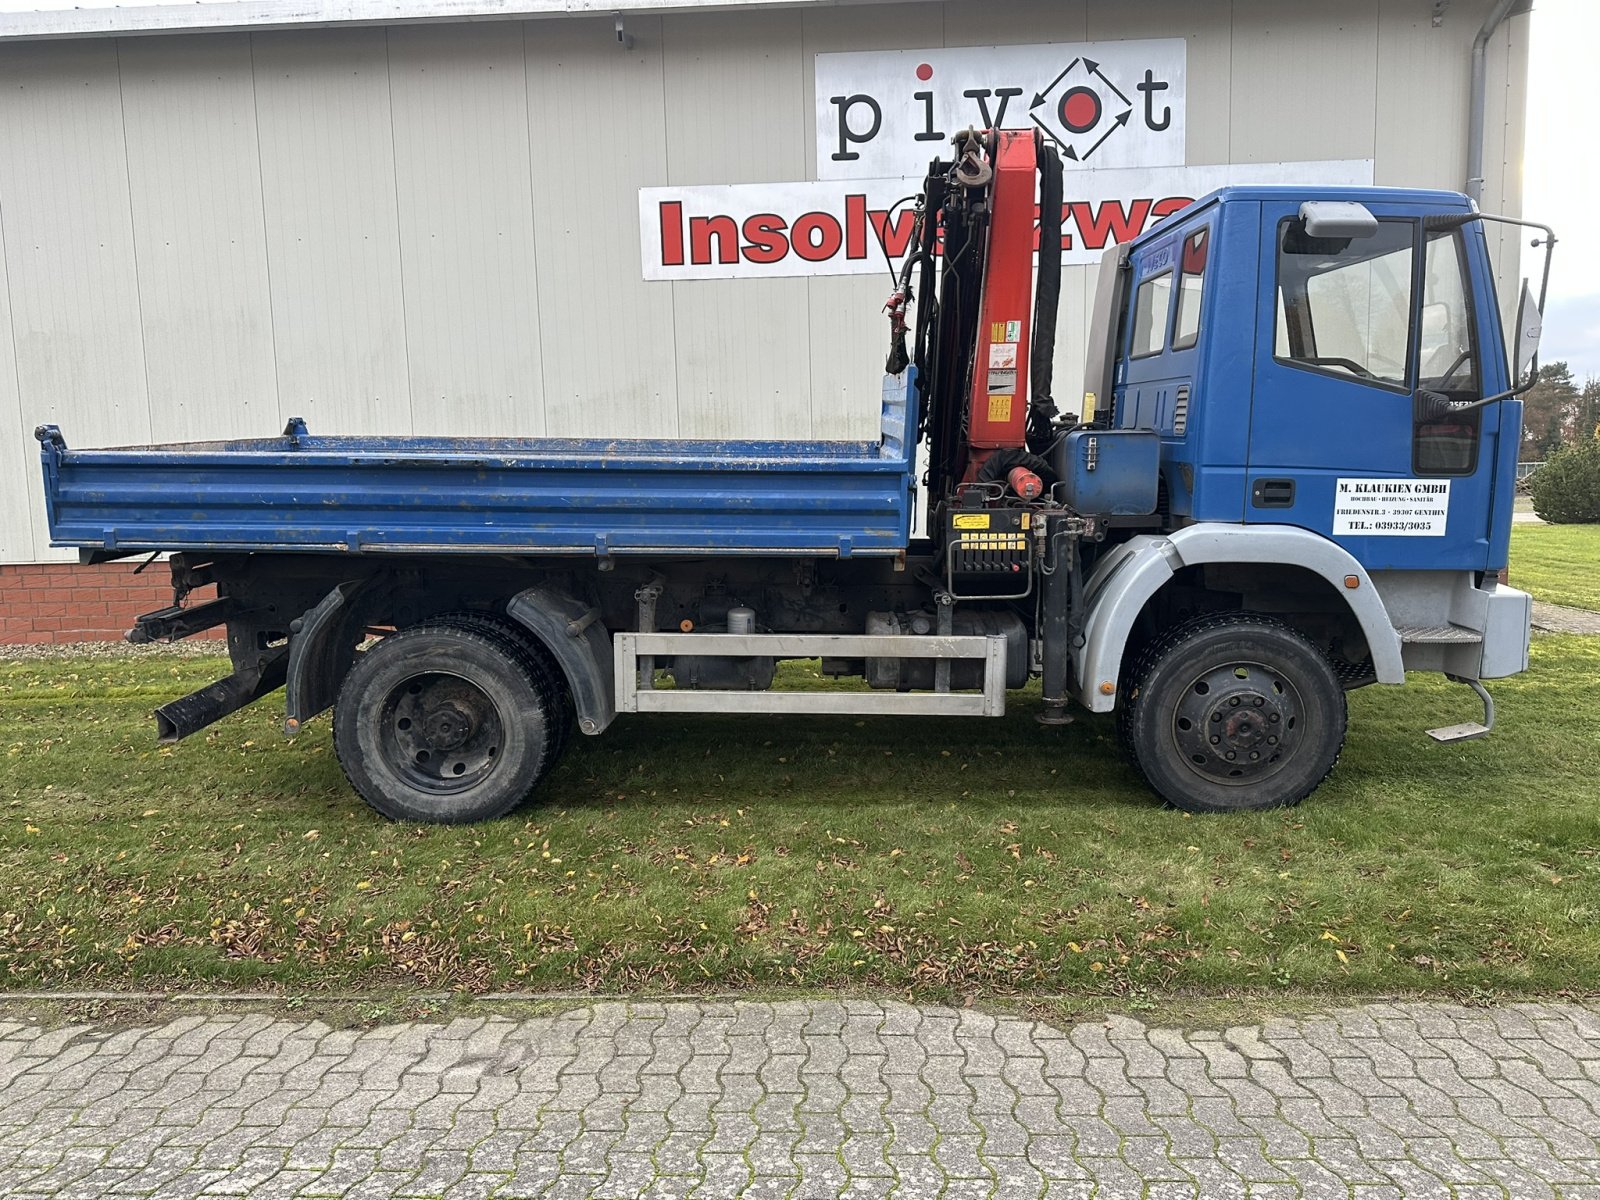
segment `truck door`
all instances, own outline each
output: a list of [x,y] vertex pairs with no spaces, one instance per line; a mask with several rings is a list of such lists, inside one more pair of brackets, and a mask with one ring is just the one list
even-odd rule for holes
[[[1157,430],[1162,436],[1162,472],[1166,510],[1175,517],[1238,520],[1239,473],[1245,457],[1242,430],[1207,443],[1214,454],[1206,472],[1198,471],[1189,431],[1191,411],[1197,411],[1196,379],[1203,374],[1200,323],[1216,210],[1211,204],[1162,237],[1133,250],[1130,259],[1129,318],[1124,322],[1119,371],[1115,387],[1117,426]],[[1224,506],[1229,493],[1233,500],[1231,511]]]
[[1471,280],[1488,272],[1481,238],[1455,230],[1425,230],[1417,205],[1369,205],[1378,227],[1369,237],[1311,238],[1294,201],[1262,204],[1260,278],[1245,510],[1246,523],[1287,523],[1324,533],[1342,544],[1369,568],[1486,569],[1489,563],[1494,459],[1501,418],[1498,404],[1452,416],[1451,405],[1484,396],[1486,350],[1493,384],[1502,374],[1495,314],[1477,311]]

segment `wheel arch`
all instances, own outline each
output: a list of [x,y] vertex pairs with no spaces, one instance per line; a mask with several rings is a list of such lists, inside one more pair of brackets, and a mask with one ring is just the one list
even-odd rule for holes
[[616,717],[613,671],[613,650],[610,636],[594,608],[573,596],[544,585],[535,585],[518,592],[506,605],[506,613],[536,637],[553,658],[565,676],[571,692],[581,731],[587,735],[599,735]]
[[331,707],[351,666],[364,623],[359,600],[373,581],[369,578],[342,582],[331,589],[319,602],[289,624],[285,733],[294,734],[307,721]]
[[[590,735],[602,732],[615,718],[611,638],[590,605],[547,585],[535,585],[518,592],[505,606],[506,614],[531,634],[549,653],[568,682],[581,731]],[[330,709],[352,664],[355,649],[365,625],[367,601],[380,576],[340,582],[291,625],[286,690],[286,731],[293,734],[307,721]]]
[[[1400,642],[1384,603],[1364,567],[1341,546],[1315,533],[1292,526],[1247,526],[1202,522],[1165,535],[1138,535],[1100,560],[1084,591],[1088,611],[1082,643],[1074,652],[1079,701],[1092,712],[1107,712],[1116,708],[1122,665],[1137,621],[1161,590],[1186,568],[1207,565],[1278,566],[1305,569],[1332,588],[1361,630],[1371,654],[1376,680],[1393,684],[1405,682]],[[1349,576],[1357,579],[1355,588],[1345,586]]]

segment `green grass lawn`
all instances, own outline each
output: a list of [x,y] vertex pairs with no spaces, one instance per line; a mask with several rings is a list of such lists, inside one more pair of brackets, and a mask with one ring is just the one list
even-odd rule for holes
[[1523,524],[1513,526],[1508,579],[1512,585],[1530,592],[1541,600],[1600,611],[1600,525],[1548,525]]
[[293,992],[394,986],[527,989],[884,988],[935,996],[1006,992],[1128,997],[1229,991],[1590,990],[1600,986],[1600,638],[1537,640],[1530,673],[1494,684],[1501,725],[1488,741],[1436,747],[1422,730],[1475,715],[1467,689],[1422,680],[1404,689],[1369,688],[1352,696],[1352,736],[1336,775],[1306,804],[1291,811],[1195,819],[1159,806],[1116,752],[1110,721],[1085,717],[1064,730],[1036,726],[1037,691],[1015,698],[1007,720],[625,717],[601,739],[580,738],[533,807],[486,827],[412,827],[382,822],[344,786],[323,720],[292,743],[280,737],[281,702],[267,701],[172,749],[152,744],[149,709],[222,673],[219,660],[36,660],[0,664],[0,975],[8,988],[267,985]]

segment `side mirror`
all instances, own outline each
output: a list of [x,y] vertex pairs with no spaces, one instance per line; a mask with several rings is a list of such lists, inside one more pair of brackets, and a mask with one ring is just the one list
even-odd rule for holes
[[1515,332],[1515,343],[1512,349],[1514,387],[1531,381],[1531,373],[1537,369],[1537,356],[1542,330],[1542,313],[1528,283],[1524,280],[1519,301]]
[[1355,202],[1307,201],[1302,204],[1299,211],[1307,236],[1314,238],[1365,238],[1373,236],[1378,230],[1377,218],[1363,205]]

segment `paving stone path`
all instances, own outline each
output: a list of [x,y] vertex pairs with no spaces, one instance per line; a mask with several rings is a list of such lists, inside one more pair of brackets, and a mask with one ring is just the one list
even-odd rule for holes
[[1548,632],[1561,633],[1600,634],[1600,613],[1584,609],[1553,604],[1536,600],[1532,604],[1531,624],[1534,628]]
[[1432,1004],[1385,1005],[1213,1031],[1179,1032],[1120,1017],[1062,1028],[1017,1016],[893,1003],[603,1003],[536,1020],[472,1019],[347,1031],[264,1016],[188,1017],[144,1029],[40,1028],[0,1021],[0,1195],[7,1197],[675,1197],[1130,1198],[1297,1197],[1600,1198],[1600,1013],[1576,1005],[1472,1009]]

